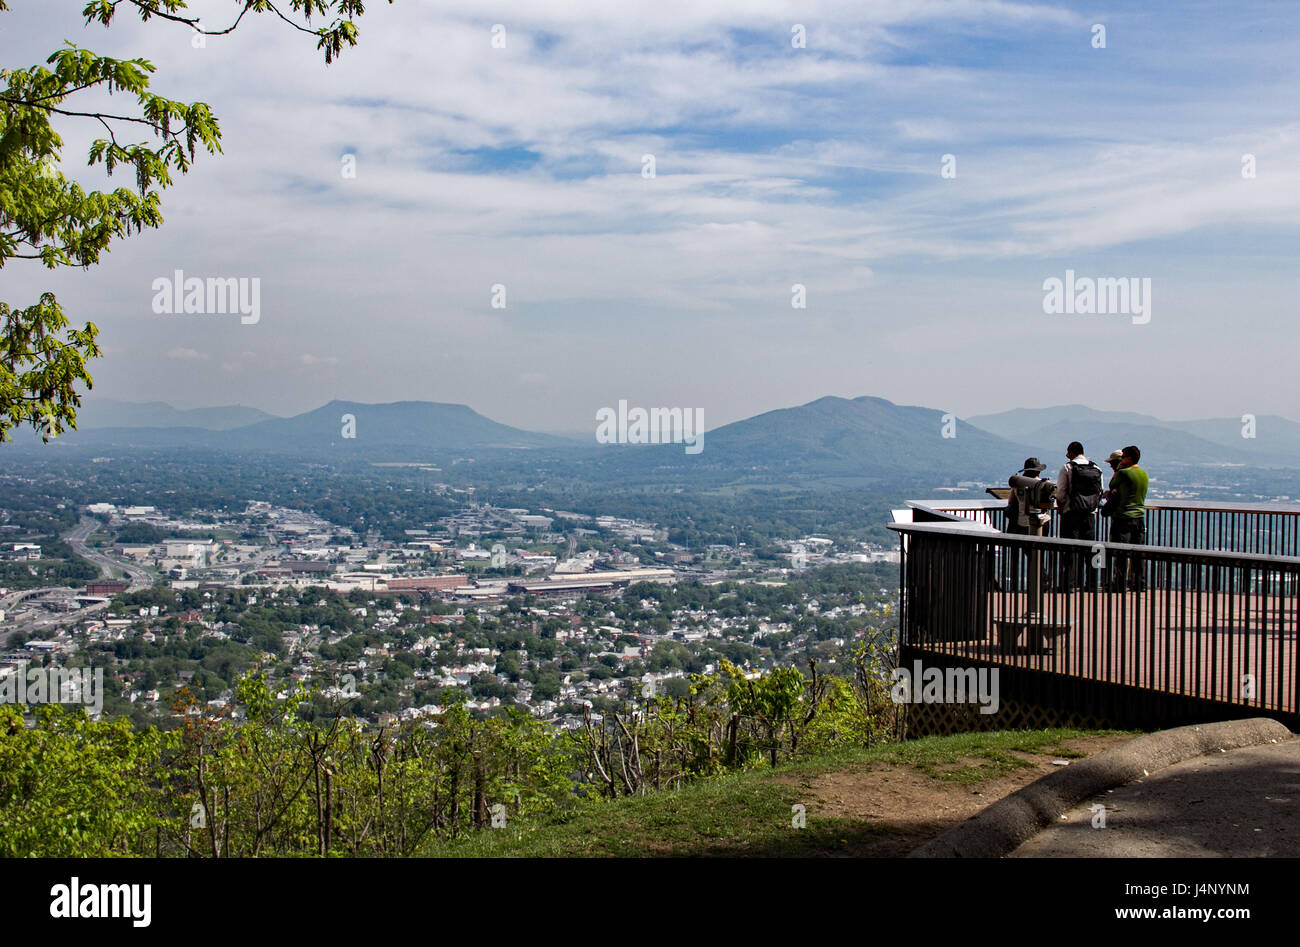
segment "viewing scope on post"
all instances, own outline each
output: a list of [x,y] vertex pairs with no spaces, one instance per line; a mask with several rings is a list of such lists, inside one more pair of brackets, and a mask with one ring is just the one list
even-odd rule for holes
[[[1054,653],[1056,641],[1069,631],[1071,623],[1043,619],[1043,550],[1036,545],[1025,554],[1026,588],[1019,617],[998,619],[993,622],[998,632],[998,647],[1004,653],[1023,651],[1030,653]],[[1055,507],[1056,483],[1050,480],[1018,474],[1010,477],[1008,482],[1015,499],[1019,524],[1030,536],[1041,537]],[[1015,551],[1008,553],[1018,561],[1021,554]]]
[[1052,480],[1021,475],[1015,475],[1009,478],[1009,485],[1016,497],[1018,516],[1018,525],[1029,529],[1031,535],[1041,535],[1043,527],[1050,517],[1050,512],[1054,506],[1056,483]]

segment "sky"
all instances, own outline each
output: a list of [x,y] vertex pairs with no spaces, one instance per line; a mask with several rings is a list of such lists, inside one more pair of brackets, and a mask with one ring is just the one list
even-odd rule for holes
[[[124,2],[111,28],[83,24],[80,0],[12,0],[0,19],[0,65],[34,66],[67,40],[103,55],[150,60],[154,92],[209,104],[221,123],[223,155],[202,157],[162,195],[163,227],[119,241],[85,272],[11,260],[0,273],[0,300],[23,306],[54,290],[75,323],[95,322],[104,356],[91,363],[95,396],[189,407],[239,403],[286,416],[338,399],[366,402],[426,400],[462,403],[504,423],[537,430],[590,431],[600,408],[619,404],[702,408],[706,428],[822,397],[872,395],[970,416],[1015,408],[1074,403],[1176,419],[1300,414],[1295,398],[1300,230],[1300,6],[1290,2],[1102,4],[997,0],[538,2],[372,2],[359,22],[359,44],[327,67],[313,40],[269,15],[247,16],[234,33],[196,44],[185,25],[139,20]],[[259,315],[155,313],[155,279],[184,275],[259,280]],[[1078,277],[1151,280],[1147,315],[1044,312],[1045,280]],[[84,162],[99,125],[70,117],[56,126],[65,139],[63,170],[89,188],[130,184]],[[227,27],[240,6],[233,0],[190,2],[208,28]]]

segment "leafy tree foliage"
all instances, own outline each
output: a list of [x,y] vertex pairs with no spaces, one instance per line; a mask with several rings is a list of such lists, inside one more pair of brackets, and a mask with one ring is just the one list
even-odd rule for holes
[[[220,125],[205,102],[183,103],[154,93],[149,82],[156,66],[146,60],[104,57],[70,43],[37,65],[0,70],[0,269],[13,260],[33,260],[48,268],[94,266],[114,241],[162,224],[160,192],[173,183],[172,175],[188,173],[199,151],[220,152]],[[93,386],[86,362],[101,355],[93,322],[76,329],[54,294],[46,292],[33,304],[0,302],[0,442],[15,428],[30,423],[47,440],[76,425],[76,410],[81,404],[77,385]],[[87,22],[110,26],[120,11],[133,11],[145,22],[155,18],[202,36],[233,33],[247,14],[271,14],[295,29],[315,36],[327,64],[358,39],[355,21],[364,11],[364,0],[239,0],[230,26],[209,30],[188,14],[186,0],[90,0],[82,10]],[[88,165],[100,165],[108,176],[122,168],[134,174],[133,187],[89,191],[59,171],[64,143],[53,123],[72,119],[99,123],[107,136],[91,142]],[[92,104],[102,92],[132,103],[121,111],[104,111]],[[144,142],[130,140],[137,132],[147,135]],[[312,17],[328,23],[312,28]],[[9,8],[0,0],[0,14]]]
[[154,807],[157,797],[149,781],[161,758],[163,736],[155,731],[136,733],[127,719],[92,722],[82,713],[66,713],[56,704],[37,708],[35,728],[27,729],[16,706],[0,704],[0,855],[79,858],[143,852],[139,849],[158,821]]
[[894,736],[894,713],[877,652],[864,645],[853,681],[785,668],[750,679],[728,664],[718,676],[692,675],[686,694],[653,698],[636,708],[601,701],[579,730],[557,730],[515,709],[480,720],[453,699],[436,718],[368,728],[305,687],[277,695],[263,671],[247,671],[236,684],[235,701],[216,711],[182,688],[171,705],[181,724],[172,730],[134,729],[126,718],[91,722],[81,708],[39,707],[30,729],[15,706],[0,706],[0,855],[66,857],[126,855],[209,857],[290,856],[405,856],[428,850],[429,843],[489,827],[498,816],[521,825],[622,795],[638,795],[748,767],[768,765],[842,747],[878,743]]

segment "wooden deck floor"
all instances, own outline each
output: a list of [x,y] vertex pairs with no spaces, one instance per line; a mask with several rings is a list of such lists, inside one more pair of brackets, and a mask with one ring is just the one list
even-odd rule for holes
[[1235,594],[1160,589],[1143,592],[1044,592],[1037,624],[1026,626],[1027,593],[990,591],[985,615],[975,615],[969,640],[917,642],[917,647],[938,653],[1284,712],[1300,712],[1300,680],[1297,675],[1297,627],[1300,600],[1294,595]]

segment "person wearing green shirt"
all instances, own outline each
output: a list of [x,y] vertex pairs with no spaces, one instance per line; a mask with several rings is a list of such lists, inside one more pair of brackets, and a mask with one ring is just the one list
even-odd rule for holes
[[[1122,449],[1122,456],[1112,483],[1113,496],[1110,502],[1116,504],[1111,521],[1110,541],[1135,545],[1146,545],[1145,503],[1149,482],[1148,474],[1138,465],[1141,455],[1139,447],[1129,446]],[[1145,573],[1140,562],[1131,562],[1127,584],[1128,588],[1146,591]]]

